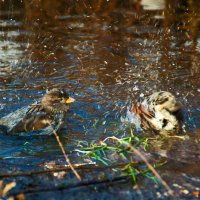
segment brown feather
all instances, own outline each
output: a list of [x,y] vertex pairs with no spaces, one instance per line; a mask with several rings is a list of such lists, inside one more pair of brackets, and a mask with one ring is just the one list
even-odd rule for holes
[[39,103],[35,104],[30,105],[30,107],[27,111],[27,114],[38,112],[40,112],[44,110],[43,106]]
[[145,106],[139,103],[136,103],[132,106],[131,111],[133,113],[140,118],[141,124],[141,125],[144,129],[147,128],[155,129],[155,127],[146,119],[148,118],[150,119],[156,116],[153,113],[153,112],[148,111],[145,107]]

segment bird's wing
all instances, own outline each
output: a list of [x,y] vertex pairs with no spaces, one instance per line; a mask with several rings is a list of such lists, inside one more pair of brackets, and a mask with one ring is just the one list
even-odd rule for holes
[[146,117],[151,118],[155,117],[155,114],[154,116],[153,112],[148,111],[145,107],[144,105],[143,107],[143,105],[139,103],[136,103],[132,106],[131,111],[132,112],[136,114],[136,115],[143,116],[146,118]]
[[35,113],[36,112],[40,112],[44,111],[44,109],[41,103],[42,102],[38,102],[31,104],[28,109],[26,113],[27,114]]
[[145,128],[149,128],[153,129],[155,128],[153,124],[152,125],[151,120],[155,117],[154,113],[148,110],[145,106],[140,103],[135,103],[131,108],[131,112],[133,113],[140,118],[141,124],[141,126]]

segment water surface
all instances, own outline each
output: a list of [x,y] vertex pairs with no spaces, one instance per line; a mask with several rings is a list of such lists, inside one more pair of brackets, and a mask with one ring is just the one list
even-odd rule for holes
[[[200,40],[199,23],[200,3],[196,1],[179,0],[173,1],[169,0],[151,1],[144,0],[140,1],[62,1],[54,0],[50,3],[46,1],[10,1],[0,2],[0,116],[3,116],[33,102],[42,97],[46,90],[56,87],[65,87],[77,101],[71,106],[61,138],[66,150],[73,159],[74,164],[82,161],[73,150],[77,148],[77,141],[81,140],[87,142],[98,141],[106,137],[123,133],[127,134],[129,128],[122,123],[121,118],[125,116],[127,107],[132,101],[136,101],[139,97],[150,94],[155,91],[164,90],[172,92],[183,105],[183,110],[185,117],[185,134],[190,138],[186,140],[173,139],[161,142],[150,149],[152,157],[167,158],[168,164],[160,172],[175,190],[180,184],[183,191],[188,190],[187,194],[181,193],[181,198],[194,198],[193,192],[199,189],[200,176],[199,172],[200,154],[199,137],[200,131],[200,68],[199,64],[200,54]],[[3,172],[12,172],[17,170],[24,172],[44,167],[44,163],[53,161],[63,163],[63,157],[54,136],[25,137],[0,135],[0,155]],[[116,184],[118,186],[109,186],[111,193],[107,193],[103,186],[98,193],[100,198],[114,198],[113,189],[123,188],[119,198],[136,198],[131,191],[131,185]],[[137,198],[154,197],[155,193],[148,191],[143,187],[143,197],[138,194]],[[94,196],[86,189],[82,189],[82,193],[92,200]],[[147,180],[144,184],[148,187],[153,184]],[[152,186],[154,192],[162,190]],[[74,194],[73,188],[70,194]]]

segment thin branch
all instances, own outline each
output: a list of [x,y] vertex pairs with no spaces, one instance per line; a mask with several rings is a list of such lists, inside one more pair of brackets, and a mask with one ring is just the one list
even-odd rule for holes
[[[10,190],[16,186],[16,182],[13,182],[6,184],[2,191],[2,197],[5,197]],[[1,197],[0,196],[0,198],[1,198]]]
[[109,137],[109,139],[112,139],[118,141],[120,143],[125,145],[126,146],[134,153],[144,161],[144,162],[147,166],[152,172],[160,181],[162,184],[166,189],[171,196],[174,196],[174,192],[173,191],[166,182],[166,180],[165,182],[155,169],[148,161],[143,154],[134,147],[128,143],[117,138],[113,136],[114,137]]
[[69,166],[79,181],[81,181],[81,177],[80,176],[71,163],[68,157],[62,144],[58,135],[50,123],[49,122],[50,127],[51,127],[53,132],[60,147],[66,161]]

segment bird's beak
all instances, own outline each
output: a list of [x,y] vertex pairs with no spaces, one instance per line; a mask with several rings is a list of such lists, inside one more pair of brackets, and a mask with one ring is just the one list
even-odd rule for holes
[[68,104],[72,103],[76,100],[74,98],[70,97],[68,99],[67,98],[65,102],[67,103],[65,104]]

